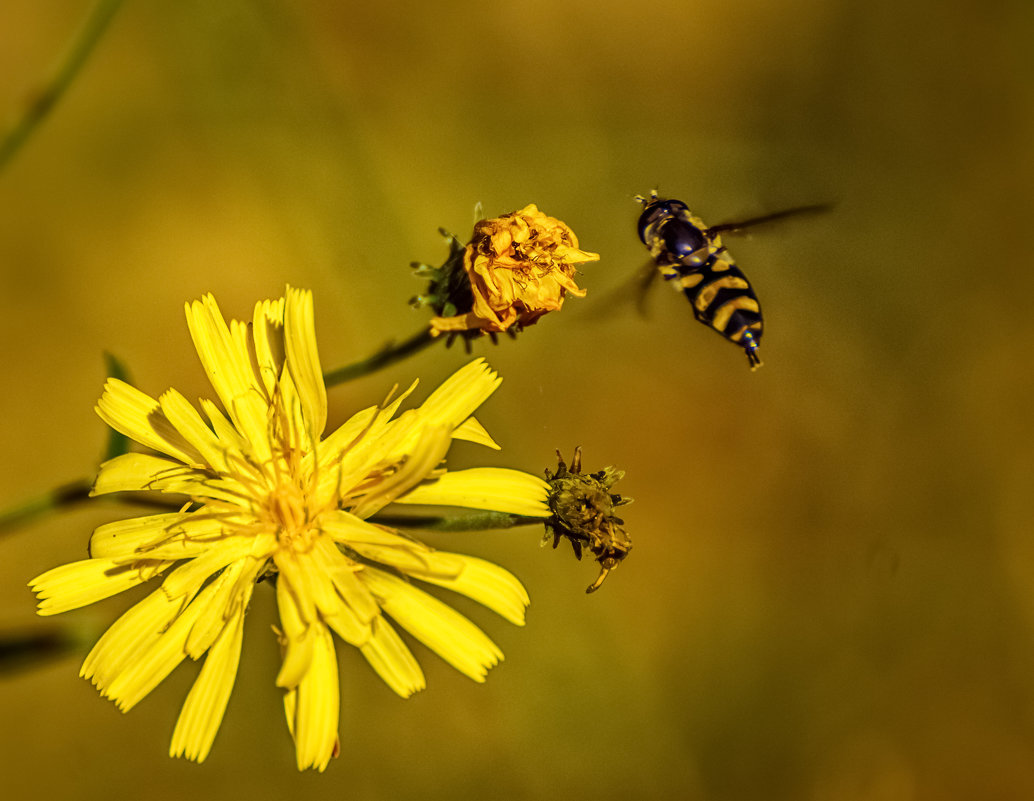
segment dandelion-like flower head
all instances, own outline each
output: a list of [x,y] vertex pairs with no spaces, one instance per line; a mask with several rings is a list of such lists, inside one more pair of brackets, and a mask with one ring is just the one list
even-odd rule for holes
[[117,379],[109,379],[96,409],[105,422],[155,453],[127,453],[102,464],[92,494],[148,490],[185,496],[182,509],[100,525],[90,540],[90,558],[53,569],[31,581],[44,615],[88,605],[164,574],[162,585],[118,619],[89,653],[80,671],[125,712],[139,702],[185,658],[205,660],[175,726],[170,753],[201,761],[208,755],[232,689],[240,657],[245,614],[258,580],[275,577],[283,661],[278,676],[299,767],[324,769],[337,747],[339,697],[334,635],[358,649],[393,691],[405,697],[424,687],[422,670],[395,628],[400,626],[477,682],[503,657],[497,646],[471,622],[413,582],[434,585],[466,595],[521,626],[528,598],[520,582],[503,568],[471,556],[439,551],[366,519],[391,503],[441,504],[548,518],[547,485],[535,476],[497,467],[447,472],[440,466],[454,438],[499,448],[472,414],[501,381],[480,359],[457,371],[418,408],[396,414],[415,384],[398,397],[360,412],[324,438],[328,402],[316,345],[311,293],[288,288],[285,298],[257,303],[251,324],[236,320],[226,323],[213,296],[186,305],[187,321],[197,352],[222,406],[203,398],[200,413],[180,393],[170,389],[156,399]]

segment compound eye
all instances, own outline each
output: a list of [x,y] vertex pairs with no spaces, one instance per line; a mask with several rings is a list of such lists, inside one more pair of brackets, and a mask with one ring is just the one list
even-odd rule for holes
[[643,243],[649,245],[646,236],[646,229],[662,217],[666,215],[664,209],[659,205],[650,204],[642,213],[638,221],[638,235]]
[[[672,201],[655,201],[646,207],[640,217],[638,223],[638,231],[641,241],[648,246],[651,244],[647,241],[646,232],[647,228],[673,216],[672,205]],[[678,205],[678,200],[674,202]]]

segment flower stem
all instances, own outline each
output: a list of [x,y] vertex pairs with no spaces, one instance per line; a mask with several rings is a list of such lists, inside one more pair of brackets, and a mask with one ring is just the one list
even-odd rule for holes
[[6,676],[56,660],[70,653],[83,650],[102,633],[94,623],[79,622],[32,627],[27,629],[0,631],[0,676]]
[[425,348],[437,339],[431,333],[430,328],[425,328],[410,338],[396,345],[390,343],[380,351],[367,358],[333,370],[327,371],[324,375],[324,380],[328,388],[372,373],[387,366],[403,359]]
[[[130,444],[130,438],[112,428],[109,430],[107,443],[102,461],[107,461],[128,452]],[[106,351],[104,357],[106,368],[106,374],[111,378],[115,378],[128,383],[130,379],[129,371],[122,361],[111,353]]]
[[0,534],[13,529],[47,513],[64,506],[70,506],[87,500],[93,483],[92,479],[81,479],[61,485],[11,509],[0,512]]
[[36,90],[20,116],[0,139],[0,171],[2,171],[52,109],[77,76],[95,46],[105,32],[111,20],[121,5],[122,0],[98,0],[77,36],[74,40],[49,81]]
[[370,522],[400,528],[416,528],[429,531],[460,532],[510,528],[518,526],[543,523],[545,518],[510,514],[499,512],[486,512],[479,514],[451,516],[377,515],[370,518]]

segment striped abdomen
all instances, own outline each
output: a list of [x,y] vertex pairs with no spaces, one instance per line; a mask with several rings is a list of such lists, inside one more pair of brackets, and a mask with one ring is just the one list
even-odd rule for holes
[[763,330],[763,320],[759,302],[747,279],[724,252],[721,257],[713,253],[698,267],[687,267],[679,262],[665,269],[666,277],[677,278],[686,296],[692,305],[695,318],[712,328],[734,343],[744,348],[752,369],[760,366],[761,362],[757,352]]

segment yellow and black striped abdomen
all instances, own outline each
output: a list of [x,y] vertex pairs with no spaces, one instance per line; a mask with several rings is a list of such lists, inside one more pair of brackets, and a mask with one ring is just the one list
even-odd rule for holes
[[665,272],[672,278],[676,278],[692,306],[695,318],[734,343],[744,348],[752,368],[762,365],[757,352],[763,330],[763,318],[758,300],[749,282],[728,256],[720,251],[721,255],[712,253],[700,266],[688,267],[680,263],[670,264]]

